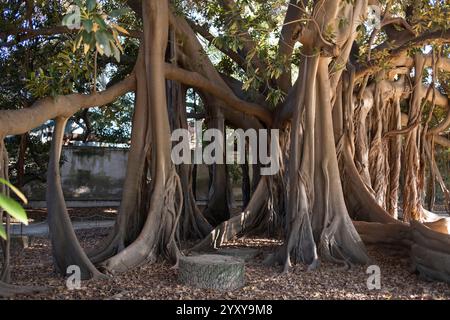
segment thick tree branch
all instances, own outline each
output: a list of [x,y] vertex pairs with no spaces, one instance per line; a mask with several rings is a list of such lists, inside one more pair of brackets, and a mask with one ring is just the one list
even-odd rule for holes
[[[278,57],[281,59],[285,59],[289,60],[292,55],[294,48],[295,43],[298,39],[300,31],[300,24],[295,22],[300,20],[303,14],[303,13],[299,6],[299,1],[295,0],[290,0],[284,21],[279,42]],[[280,89],[287,93],[291,89],[292,85],[291,72],[291,67],[292,66],[288,65],[282,75],[277,80],[277,84]],[[303,3],[307,1],[302,0]]]
[[[10,36],[16,37],[16,39],[11,41],[5,42],[0,42],[0,47],[9,47],[26,40],[32,39],[41,36],[52,36],[62,34],[73,34],[78,32],[78,29],[70,29],[64,26],[54,26],[56,27],[37,29],[30,29],[18,28],[0,32],[0,38],[6,38]],[[118,32],[123,36],[135,38],[141,38],[142,32],[135,30],[129,30],[128,33]]]
[[[236,97],[233,91],[227,84],[207,56],[198,40],[194,32],[184,18],[171,13],[170,16],[170,25],[175,31],[177,35],[183,39],[182,49],[185,56],[184,63],[181,63],[182,67],[189,70],[194,71],[209,83],[213,83],[215,87],[220,88],[221,93],[227,100],[231,97]],[[223,109],[225,117],[229,120],[235,122],[244,123],[249,121],[255,124],[256,118],[263,119],[260,117],[252,116],[246,108],[230,108],[226,101],[218,98],[204,89],[205,99],[209,94],[211,101],[216,100],[214,106]],[[265,124],[270,124],[272,116],[268,110],[262,111]],[[256,105],[259,110],[261,105]]]
[[[208,41],[211,43],[215,38],[209,31],[207,26],[205,25],[199,25],[192,21],[188,19],[186,19],[186,20],[194,31],[203,37]],[[217,47],[218,51],[219,50],[230,58],[239,65],[242,69],[246,70],[246,62],[245,58],[240,55],[240,54],[229,49],[224,47]]]
[[449,148],[450,148],[450,140],[445,137],[437,135],[433,137],[435,142],[436,143],[444,147]]
[[254,103],[248,102],[240,99],[233,94],[230,94],[230,90],[223,90],[223,88],[217,85],[200,74],[179,68],[171,64],[166,63],[165,67],[166,69],[166,77],[171,80],[178,81],[182,83],[202,90],[220,99],[233,109],[256,117],[265,123],[270,126],[272,123],[272,115],[270,111]]
[[25,133],[35,128],[49,120],[59,117],[70,117],[80,109],[96,106],[101,106],[109,103],[128,92],[135,89],[135,75],[133,73],[120,82],[101,92],[89,94],[72,94],[63,96],[49,97],[39,100],[33,104],[30,108],[15,110],[8,110],[0,111],[0,138],[9,135],[16,135]]
[[[405,42],[393,49],[389,53],[389,61],[401,58],[409,49],[420,46],[424,45],[431,40],[439,40],[445,43],[450,43],[450,30],[439,30],[435,31],[429,31],[424,33]],[[361,64],[357,66],[356,75],[356,79],[359,79],[370,73],[373,73],[380,69],[380,61],[376,59],[372,59],[372,60],[365,64]],[[377,49],[373,51],[373,56],[376,52],[380,52],[386,48],[381,49]]]

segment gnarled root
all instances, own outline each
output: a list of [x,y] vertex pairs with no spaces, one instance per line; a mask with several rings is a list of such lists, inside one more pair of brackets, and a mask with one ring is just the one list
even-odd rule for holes
[[119,253],[102,263],[99,267],[111,273],[122,272],[147,262],[154,262],[160,254],[161,255],[176,263],[179,253],[175,240],[175,232],[181,210],[182,193],[178,176],[174,168],[172,168],[172,173],[164,186],[160,186],[163,191],[158,190],[153,191],[152,198],[147,220],[141,233],[138,238],[134,242]]
[[261,209],[267,201],[268,192],[266,178],[261,178],[259,183],[248,205],[243,212],[222,223],[213,230],[199,243],[189,250],[192,251],[202,251],[216,249],[225,242],[230,240],[236,236],[247,232],[253,229],[254,227],[260,225],[256,221],[260,221],[259,216],[265,211]]
[[450,235],[445,235],[432,230],[416,221],[411,221],[412,236],[414,243],[411,249],[411,254],[412,268],[426,278],[433,279],[450,283]]
[[373,222],[353,221],[355,227],[361,238],[365,244],[380,244],[392,246],[397,246],[405,248],[409,250],[412,244],[412,240],[411,231],[409,225],[405,223],[387,223],[385,224],[377,222]]

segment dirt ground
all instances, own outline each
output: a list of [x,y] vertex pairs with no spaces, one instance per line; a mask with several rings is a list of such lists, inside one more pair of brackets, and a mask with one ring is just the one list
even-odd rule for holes
[[[246,285],[241,289],[226,293],[209,290],[191,288],[178,284],[176,272],[166,263],[147,264],[133,270],[108,279],[83,282],[80,290],[67,290],[63,278],[54,273],[49,240],[42,238],[34,238],[28,248],[24,249],[16,244],[12,247],[13,282],[17,284],[47,286],[49,291],[31,296],[16,297],[22,299],[195,299],[450,299],[450,285],[436,282],[426,282],[408,271],[409,262],[407,257],[392,256],[378,248],[368,247],[369,253],[381,270],[381,290],[368,290],[366,267],[358,266],[348,270],[343,270],[338,265],[323,263],[318,270],[309,272],[301,265],[293,267],[289,274],[280,274],[280,267],[267,267],[262,264],[263,258],[280,244],[279,241],[264,239],[247,239],[228,244],[237,247],[251,247],[260,249],[260,254],[252,261],[246,263]],[[108,234],[108,229],[94,229],[76,232],[84,248],[92,248]]]

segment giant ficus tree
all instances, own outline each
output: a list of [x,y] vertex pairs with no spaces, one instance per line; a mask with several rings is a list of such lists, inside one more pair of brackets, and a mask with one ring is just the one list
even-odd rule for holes
[[[313,270],[321,259],[348,265],[369,262],[361,236],[375,242],[409,242],[408,225],[412,220],[426,224],[436,239],[444,238],[445,221],[424,208],[434,201],[436,183],[442,189],[448,205],[450,195],[435,159],[435,145],[450,145],[442,135],[450,127],[449,88],[449,5],[446,1],[414,0],[333,0],[209,1],[183,0],[75,1],[81,12],[80,24],[73,26],[74,14],[63,15],[69,3],[55,0],[51,6],[30,0],[22,4],[13,2],[3,8],[0,49],[3,61],[19,60],[18,52],[28,47],[41,52],[56,48],[66,54],[52,63],[42,56],[26,66],[33,76],[21,77],[23,88],[2,89],[2,99],[15,97],[15,89],[30,102],[0,111],[0,137],[23,134],[51,119],[55,122],[47,174],[48,217],[55,266],[63,275],[68,265],[79,264],[85,279],[121,272],[145,262],[152,262],[161,257],[176,263],[181,240],[202,239],[195,248],[215,247],[234,237],[253,232],[280,233],[285,243],[268,261],[281,264],[286,272],[293,263],[306,263]],[[134,91],[131,143],[122,200],[115,227],[94,252],[84,252],[76,237],[67,212],[60,181],[59,163],[65,127],[68,119],[92,107],[105,106]],[[203,100],[206,126],[224,131],[226,127],[246,129],[280,129],[279,148],[280,171],[273,176],[258,176],[261,163],[254,165],[253,188],[246,179],[248,204],[241,214],[230,216],[228,167],[220,164],[212,165],[208,205],[202,213],[196,205],[192,185],[192,168],[187,165],[175,166],[171,160],[170,130],[186,127],[188,115],[186,111],[186,94],[191,87]],[[105,89],[98,87],[98,76],[106,72],[114,74]],[[0,293],[12,290],[11,286],[0,283]],[[3,141],[0,159],[7,159]],[[47,68],[37,72],[35,63]],[[355,220],[377,223],[363,225]]]

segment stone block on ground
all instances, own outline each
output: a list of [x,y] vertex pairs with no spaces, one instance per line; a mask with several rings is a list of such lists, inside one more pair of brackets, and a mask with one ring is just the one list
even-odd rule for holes
[[178,278],[181,283],[190,286],[200,288],[221,290],[222,291],[230,291],[243,287],[245,280],[245,267],[244,260],[231,256],[212,254],[203,254],[205,255],[185,256],[180,257],[179,261]]

